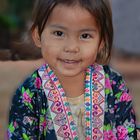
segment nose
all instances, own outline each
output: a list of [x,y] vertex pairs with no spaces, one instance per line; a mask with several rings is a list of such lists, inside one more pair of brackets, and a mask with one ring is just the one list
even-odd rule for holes
[[64,49],[65,52],[70,53],[78,53],[80,49],[80,46],[78,40],[75,38],[69,38],[69,40],[68,38],[65,46]]

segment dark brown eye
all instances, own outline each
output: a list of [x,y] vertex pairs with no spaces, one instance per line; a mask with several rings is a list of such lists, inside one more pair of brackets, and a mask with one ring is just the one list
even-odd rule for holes
[[89,34],[87,33],[86,33],[85,33],[81,35],[80,38],[81,39],[89,39],[93,37]]
[[64,35],[65,34],[61,31],[54,31],[53,34],[58,37],[63,37]]

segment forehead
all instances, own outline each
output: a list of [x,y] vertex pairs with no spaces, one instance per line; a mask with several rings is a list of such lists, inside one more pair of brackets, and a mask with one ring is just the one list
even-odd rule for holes
[[78,5],[78,4],[73,6],[69,6],[60,4],[55,7],[50,15],[50,17],[49,17],[47,22],[48,24],[51,23],[56,23],[60,24],[58,23],[64,24],[64,25],[68,23],[72,26],[76,24],[76,25],[78,24],[80,26],[84,25],[93,26],[97,26],[96,24],[96,20],[94,16],[86,9]]

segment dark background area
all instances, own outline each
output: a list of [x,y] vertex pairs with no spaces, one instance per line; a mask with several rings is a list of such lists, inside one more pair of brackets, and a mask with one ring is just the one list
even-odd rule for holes
[[20,60],[37,59],[41,57],[40,50],[34,46],[34,45],[31,38],[29,30],[31,25],[32,20],[31,22],[33,4],[34,0],[0,0],[0,60]]

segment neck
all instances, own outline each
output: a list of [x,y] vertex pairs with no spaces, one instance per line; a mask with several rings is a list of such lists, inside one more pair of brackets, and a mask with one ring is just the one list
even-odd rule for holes
[[79,96],[83,94],[84,92],[84,85],[85,77],[85,73],[82,73],[76,76],[70,77],[58,76],[59,80],[62,85],[67,97],[71,97],[71,98]]

